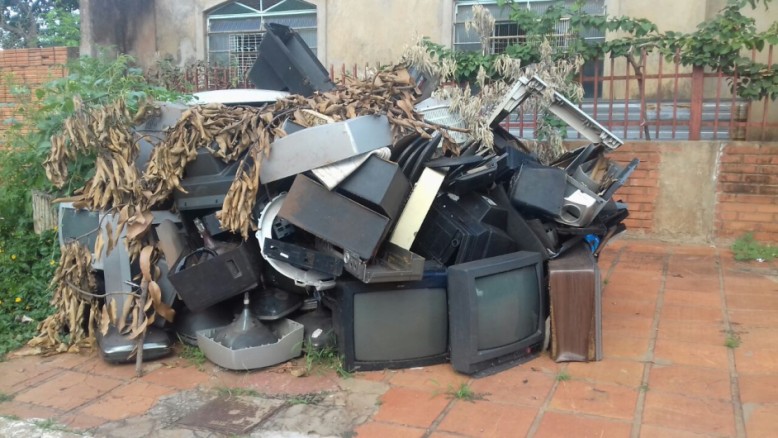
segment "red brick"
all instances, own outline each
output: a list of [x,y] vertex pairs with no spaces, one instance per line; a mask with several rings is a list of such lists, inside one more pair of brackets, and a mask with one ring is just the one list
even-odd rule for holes
[[392,388],[381,397],[381,405],[373,420],[389,422],[415,427],[425,428],[429,427],[451,401],[442,393],[433,396],[428,392],[402,388]]

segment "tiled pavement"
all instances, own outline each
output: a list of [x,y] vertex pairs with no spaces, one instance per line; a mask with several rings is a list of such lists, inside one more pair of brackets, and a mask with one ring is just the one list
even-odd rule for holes
[[[393,437],[697,437],[701,436],[778,437],[778,263],[736,263],[727,249],[673,245],[636,241],[614,242],[599,261],[604,277],[603,316],[604,360],[600,362],[556,364],[546,356],[481,380],[457,374],[447,365],[399,371],[359,373],[353,378],[384,382],[388,390],[376,400],[375,412],[368,421],[354,428],[358,436]],[[135,379],[133,366],[111,366],[92,355],[64,355],[52,357],[21,357],[0,364],[0,394],[13,398],[0,404],[0,415],[51,419],[72,429],[90,430],[109,422],[144,415],[161,397],[192,388],[247,387],[262,393],[300,394],[338,389],[340,381],[333,374],[299,378],[274,370],[238,374],[211,367],[199,370],[179,357],[146,364],[146,376]],[[471,402],[450,395],[464,383],[477,398]]]

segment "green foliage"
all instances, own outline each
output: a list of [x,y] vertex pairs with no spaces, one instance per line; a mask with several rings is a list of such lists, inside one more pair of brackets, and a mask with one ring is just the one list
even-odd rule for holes
[[301,405],[299,404],[308,405],[314,405],[320,403],[324,398],[324,394],[320,393],[309,393],[305,394],[301,394],[292,396],[287,399],[287,403],[291,405]]
[[778,257],[778,247],[762,244],[758,242],[754,239],[753,233],[747,233],[736,240],[730,249],[733,251],[735,260],[742,261],[749,261],[753,260],[770,261],[777,257]]
[[48,283],[54,272],[59,258],[59,247],[55,233],[51,231],[46,232],[39,236],[32,231],[15,230],[0,234],[0,359],[9,352],[21,346],[37,333],[37,323],[43,320],[53,310],[49,303]]
[[[519,0],[498,0],[498,5],[509,9],[509,16],[525,34],[525,42],[509,45],[505,51],[505,55],[522,60],[522,66],[540,61],[540,42],[556,33],[555,26],[561,18],[569,18],[569,33],[580,36],[595,30],[603,34],[618,32],[621,36],[600,42],[588,41],[582,38],[571,38],[564,49],[557,50],[554,54],[555,59],[570,59],[579,55],[585,60],[603,59],[607,56],[618,57],[639,58],[642,50],[649,52],[656,50],[670,61],[675,59],[684,66],[700,66],[722,71],[730,80],[730,84],[739,97],[748,100],[757,100],[765,97],[778,98],[778,71],[765,64],[751,60],[750,49],[761,51],[767,44],[778,44],[778,22],[765,31],[758,31],[754,19],[743,14],[745,8],[768,7],[772,0],[729,0],[717,15],[699,24],[694,32],[661,32],[655,24],[643,18],[592,15],[585,11],[585,0],[572,1],[558,0],[542,14],[527,8],[525,3]],[[495,74],[494,63],[498,56],[447,50],[429,44],[428,49],[437,53],[443,58],[454,59],[457,64],[456,81],[473,81],[480,66],[493,78]]]
[[80,44],[80,15],[77,11],[73,11],[62,7],[57,7],[50,10],[42,16],[42,23],[38,42],[41,47],[78,47]]
[[0,392],[0,403],[7,402],[13,400],[14,396],[9,394],[3,393],[5,392]]
[[348,378],[353,375],[344,368],[342,359],[335,348],[331,347],[319,348],[314,348],[309,345],[305,345],[305,366],[306,374],[310,374],[314,371],[334,370],[341,378]]
[[729,331],[725,340],[724,344],[727,348],[734,349],[739,347],[741,343],[741,339],[738,333],[737,333],[733,331]]
[[[38,190],[56,195],[67,195],[81,186],[93,174],[92,161],[87,158],[77,159],[69,170],[72,177],[64,191],[56,192],[47,181],[42,164],[49,152],[51,136],[63,130],[63,123],[74,111],[74,98],[79,97],[87,108],[109,103],[123,97],[133,110],[139,102],[149,96],[162,100],[177,100],[181,95],[149,84],[127,55],[111,59],[101,56],[80,58],[68,64],[68,77],[54,79],[34,91],[14,82],[14,78],[6,78],[17,100],[15,118],[6,121],[10,126],[3,140],[3,149],[0,156],[0,359],[9,351],[20,346],[35,334],[37,324],[51,312],[50,297],[47,287],[59,259],[59,247],[55,232],[46,232],[39,236],[33,232],[31,190]],[[32,318],[33,322],[20,322]]]
[[180,356],[188,361],[195,366],[198,370],[202,370],[207,359],[201,349],[196,346],[193,346],[182,342],[183,347]]
[[263,394],[253,389],[248,388],[230,387],[219,387],[215,389],[219,396],[228,397],[246,396],[251,397],[259,397],[263,395]]
[[448,389],[447,394],[452,397],[459,400],[469,401],[473,401],[478,400],[483,398],[482,394],[477,393],[466,383],[461,383],[457,389],[450,385]]
[[563,370],[556,375],[556,380],[560,382],[567,381],[571,380],[571,376],[567,371]]
[[[68,14],[72,15],[79,9],[79,0],[2,0],[2,10],[0,10],[0,47],[4,49],[25,48],[33,48],[47,45],[51,41],[60,41],[59,35],[68,35],[67,39],[72,39],[72,29],[67,28],[78,18],[64,19]],[[62,30],[55,29],[62,26]]]

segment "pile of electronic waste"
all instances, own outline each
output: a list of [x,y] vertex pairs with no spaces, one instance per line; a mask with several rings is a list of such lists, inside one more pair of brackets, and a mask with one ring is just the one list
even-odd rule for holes
[[[260,166],[260,188],[252,215],[257,231],[247,239],[222,229],[217,215],[242,161],[226,163],[202,147],[187,167],[168,209],[153,212],[152,232],[162,255],[157,262],[162,300],[177,310],[172,324],[160,318],[144,334],[143,357],[150,360],[171,353],[173,339],[199,346],[209,360],[227,369],[253,369],[277,364],[300,355],[302,349],[336,348],[348,370],[409,367],[450,361],[456,370],[469,374],[492,372],[529,358],[550,346],[556,360],[597,360],[601,357],[598,255],[609,240],[623,231],[628,208],[613,197],[637,165],[637,160],[624,167],[608,159],[607,153],[621,145],[621,141],[557,92],[549,110],[579,132],[590,143],[545,166],[500,123],[533,94],[543,93],[546,86],[538,77],[522,78],[487,117],[494,134],[494,147],[485,151],[462,130],[417,133],[395,140],[387,115],[367,115],[340,121],[326,121],[307,128],[288,121]],[[259,88],[307,96],[337,89],[298,34],[282,26],[270,25],[249,76]],[[125,245],[120,244],[92,263],[106,300],[116,300],[121,313],[122,295],[136,290],[137,263],[132,261]],[[97,232],[116,223],[115,215],[80,210],[60,204],[60,241],[78,240],[94,251]],[[413,110],[436,125],[457,125],[447,103],[429,97],[435,81],[412,71],[419,97]],[[161,114],[135,129],[145,139],[137,166],[144,166],[157,139],[188,110],[184,105],[161,104]],[[114,327],[97,340],[106,361],[129,361],[135,344]],[[287,93],[243,90],[233,104],[263,104]],[[444,140],[458,142],[458,155],[441,147]],[[211,92],[207,99],[221,100]]]

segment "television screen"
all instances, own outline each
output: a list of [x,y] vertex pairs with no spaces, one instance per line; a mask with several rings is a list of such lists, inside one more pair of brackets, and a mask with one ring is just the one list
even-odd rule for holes
[[[535,334],[539,325],[540,316],[538,312],[540,308],[537,278],[534,266],[486,276],[475,279],[475,285],[477,300],[476,310],[478,314],[478,351],[498,348],[525,339]],[[517,289],[516,285],[525,285]],[[522,308],[526,311],[516,311]]]
[[448,284],[451,362],[456,370],[468,374],[487,374],[501,370],[526,360],[542,348],[545,334],[545,288],[542,256],[538,253],[521,251],[513,253],[455,265],[448,268]]
[[333,323],[338,342],[339,351],[344,361],[344,366],[348,371],[414,367],[446,362],[448,354],[448,315],[445,271],[426,272],[423,280],[411,282],[377,283],[366,284],[355,279],[339,280],[335,289],[324,296],[324,303],[333,310]]

